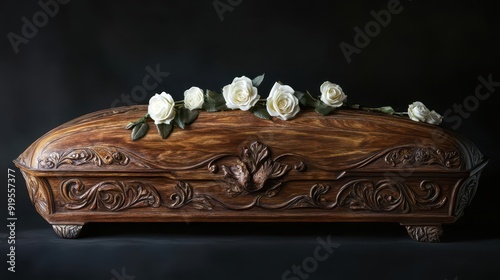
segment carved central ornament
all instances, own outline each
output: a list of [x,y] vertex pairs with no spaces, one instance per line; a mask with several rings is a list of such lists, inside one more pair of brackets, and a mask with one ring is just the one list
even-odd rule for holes
[[[221,165],[224,176],[223,181],[227,183],[225,187],[228,194],[232,196],[236,196],[242,194],[257,193],[265,193],[266,196],[271,197],[277,194],[282,183],[282,179],[293,167],[279,162],[278,159],[272,159],[268,147],[258,142],[252,142],[248,148],[244,147],[241,152],[241,154],[234,164],[230,165]],[[294,166],[294,169],[301,171],[306,167],[301,161],[299,164]]]

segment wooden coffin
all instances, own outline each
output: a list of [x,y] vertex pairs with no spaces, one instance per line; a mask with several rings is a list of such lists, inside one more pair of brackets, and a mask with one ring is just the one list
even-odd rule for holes
[[405,117],[352,109],[340,109],[325,117],[313,111],[304,111],[289,121],[259,119],[247,111],[201,112],[196,122],[183,130],[176,128],[167,139],[163,139],[154,130],[138,141],[131,141],[130,132],[124,128],[128,122],[144,117],[148,106],[132,106],[105,110],[85,115],[59,126],[38,139],[14,161],[25,177],[31,199],[37,211],[54,229],[63,238],[76,238],[84,224],[92,222],[250,222],[397,222],[404,226],[412,238],[419,241],[437,242],[442,234],[441,224],[455,222],[475,195],[480,173],[487,162],[475,146],[465,139],[437,126],[413,121]]

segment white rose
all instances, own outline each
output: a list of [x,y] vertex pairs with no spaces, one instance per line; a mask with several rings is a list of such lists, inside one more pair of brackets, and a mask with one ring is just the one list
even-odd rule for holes
[[261,97],[258,94],[257,88],[252,85],[252,80],[244,76],[233,79],[232,83],[223,87],[223,95],[226,102],[226,106],[231,109],[238,109],[246,111],[253,107]]
[[409,105],[408,110],[408,115],[410,119],[418,122],[419,121],[425,122],[426,118],[430,113],[429,109],[421,102],[417,101]]
[[155,124],[163,124],[161,123],[169,124],[174,119],[176,112],[174,108],[175,103],[171,95],[166,93],[165,91],[160,94],[155,94],[149,101],[148,112],[150,117],[154,120]]
[[201,89],[197,87],[191,87],[191,88],[185,91],[184,94],[184,107],[190,110],[199,109],[201,109],[204,103],[204,95],[202,89]]
[[286,120],[293,118],[300,110],[299,101],[294,95],[294,91],[291,87],[286,85],[282,85],[278,83],[275,83],[270,93],[266,103],[267,110],[271,116],[275,116],[280,118]]
[[430,124],[433,124],[438,125],[442,122],[443,118],[442,116],[433,110],[434,111],[431,111],[428,117],[427,119],[426,117],[426,122]]
[[333,107],[338,107],[342,106],[343,103],[347,97],[340,86],[336,84],[329,82],[330,81],[325,81],[320,87],[321,96],[320,100],[327,105]]
[[417,101],[409,105],[408,110],[408,115],[411,120],[425,122],[432,124],[440,124],[443,118],[442,116],[434,111],[435,110],[431,111],[421,102]]

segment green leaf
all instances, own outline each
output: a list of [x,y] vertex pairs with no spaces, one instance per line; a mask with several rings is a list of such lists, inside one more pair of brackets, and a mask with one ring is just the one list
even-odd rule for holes
[[252,81],[253,86],[258,87],[262,82],[264,78],[265,74],[262,74],[262,75],[255,77]]
[[214,91],[210,90],[207,90],[205,95],[206,97],[206,101],[203,106],[204,109],[209,112],[214,112],[227,109],[226,104],[226,102],[223,95]]
[[318,106],[319,102],[319,100],[315,99],[307,90],[304,94],[304,92],[296,92],[294,93],[295,95],[299,100],[300,104],[304,107],[308,107],[315,108]]
[[360,109],[360,105],[358,104],[352,104],[354,105],[350,105],[349,107],[355,109]]
[[146,135],[149,129],[149,126],[145,121],[134,126],[132,131],[131,136],[132,141],[138,140]]
[[395,113],[395,110],[390,106],[385,106],[378,108],[380,109],[380,113],[381,112],[391,115]]
[[294,95],[300,102],[301,98],[302,100],[305,94],[304,92],[296,91],[295,90]]
[[147,113],[147,114],[138,120],[134,122],[131,122],[126,125],[126,129],[131,129],[135,127],[137,125],[141,123],[143,123],[147,121],[145,120],[149,117],[149,113]]
[[199,110],[191,110],[184,108],[181,109],[185,111],[184,115],[184,122],[186,125],[190,125],[191,124],[196,120],[199,115]]
[[329,106],[321,101],[319,101],[317,107],[316,105],[315,111],[321,114],[326,116],[327,115],[333,110],[333,107]]
[[183,129],[185,128],[185,124],[182,120],[181,112],[177,112],[174,118],[174,122],[179,128]]
[[162,123],[164,124],[158,124],[156,125],[158,132],[162,138],[163,139],[167,139],[171,132],[172,132],[173,126],[172,124],[168,124]]
[[220,94],[214,91],[206,89],[206,94],[205,94],[208,101],[215,101]]
[[262,119],[271,120],[272,118],[268,112],[266,107],[262,104],[258,103],[253,107],[251,108],[251,112],[256,116]]
[[216,110],[216,92],[210,90],[206,90],[205,97],[205,101],[202,108],[209,112],[215,112]]
[[205,101],[203,105],[203,109],[208,112],[214,112],[218,111],[216,109],[215,103],[210,101]]
[[136,122],[131,122],[127,124],[126,129],[130,129],[134,128],[137,124]]
[[197,118],[199,114],[199,110],[190,110],[183,107],[179,109],[178,108],[176,115],[174,119],[175,124],[181,129],[185,129],[185,126],[188,125],[192,124]]

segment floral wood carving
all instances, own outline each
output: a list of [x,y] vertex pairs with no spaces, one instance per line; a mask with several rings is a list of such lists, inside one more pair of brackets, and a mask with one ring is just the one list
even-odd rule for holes
[[45,214],[52,214],[51,197],[49,191],[47,187],[47,183],[44,179],[32,176],[23,172],[22,173],[27,185],[28,191],[29,196],[38,213],[39,213],[43,216]]
[[435,225],[433,226],[406,226],[407,231],[410,237],[416,241],[423,242],[440,242],[440,238],[441,238],[443,234],[443,230],[441,226],[439,225]]
[[87,189],[84,183],[78,179],[70,179],[62,182],[60,186],[61,194],[64,200],[63,206],[68,209],[73,210],[81,209],[87,207],[91,210],[110,211],[118,211],[130,208],[149,207],[159,207],[161,204],[161,199],[159,193],[155,188],[149,185],[145,185],[139,182],[131,182],[127,183],[116,181],[107,181],[101,182]]
[[462,216],[464,212],[464,210],[470,203],[475,195],[478,185],[478,181],[480,174],[477,174],[472,176],[465,181],[460,187],[457,198],[457,202],[454,213],[455,216],[458,217]]
[[[326,202],[323,196],[331,190],[330,186],[319,184],[313,185],[310,189],[309,194],[297,195],[283,202],[265,202],[266,193],[257,194],[249,204],[229,204],[211,195],[196,193],[190,184],[180,181],[174,186],[175,192],[170,195],[171,204],[163,203],[168,208],[175,209],[182,208],[189,205],[199,210],[211,210],[217,206],[230,210],[247,210],[255,207],[265,209],[288,209],[301,208],[332,209],[338,206],[346,207],[355,210],[367,210],[377,212],[391,211],[399,209],[404,213],[408,213],[413,209],[427,210],[439,208],[446,202],[446,197],[441,197],[439,187],[432,182],[423,181],[420,186],[425,195],[419,194],[400,182],[392,180],[383,180],[376,183],[369,180],[356,180],[345,185],[341,188],[335,202]],[[142,207],[158,207],[162,204],[160,196],[154,187],[136,182],[126,183],[115,181],[108,181],[99,183],[87,189],[81,180],[75,179],[65,180],[61,185],[61,194],[65,201],[64,207],[71,210],[81,209],[87,207],[91,210],[118,211],[129,208]]]
[[420,188],[425,194],[423,195],[418,193],[406,185],[399,181],[390,179],[386,179],[376,182],[366,179],[360,179],[348,183],[341,188],[337,196],[337,201],[338,205],[355,210],[366,210],[378,212],[392,211],[398,209],[405,213],[409,213],[414,208],[422,210],[428,210],[442,207],[446,201],[446,197],[441,198],[439,186],[435,183],[430,181],[421,181]]
[[472,165],[475,166],[483,162],[484,158],[484,157],[480,151],[471,143],[469,141],[469,148],[472,160]]
[[192,204],[195,209],[202,210],[212,210],[212,207],[209,201],[206,197],[201,195],[193,196],[193,189],[188,183],[179,181],[175,187],[174,187],[176,192],[171,195],[170,198],[173,202],[172,204],[166,206],[173,209],[181,208],[188,204]]
[[62,238],[69,239],[77,238],[79,235],[81,231],[83,226],[81,225],[52,225],[53,229],[56,234]]
[[431,165],[435,164],[440,165],[444,167],[451,168],[459,168],[461,165],[461,157],[459,152],[457,151],[446,152],[441,149],[430,147],[421,147],[418,146],[414,147],[403,147],[395,149],[389,152],[385,157],[385,162],[393,166],[404,165]]
[[93,147],[91,148],[83,148],[73,149],[62,152],[53,152],[48,155],[38,159],[38,167],[44,169],[56,169],[63,165],[75,165],[75,166],[87,164],[92,164],[96,166],[109,165],[127,165],[131,159],[125,153],[116,148],[108,147]]
[[170,197],[172,204],[166,205],[168,208],[177,209],[190,205],[199,210],[213,210],[214,207],[219,206],[228,210],[248,210],[254,208],[258,208],[270,210],[281,209],[308,208],[329,209],[335,207],[335,203],[325,204],[322,195],[329,191],[331,187],[321,184],[317,184],[311,187],[309,195],[298,195],[290,199],[280,203],[267,203],[263,201],[264,195],[262,194],[255,196],[251,203],[238,205],[226,203],[219,199],[213,196],[205,194],[196,194],[191,185],[185,182],[178,182],[175,188],[175,192]]
[[[303,171],[306,167],[304,163],[300,161],[297,165],[291,166],[279,162],[280,157],[273,159],[272,158],[268,147],[256,141],[251,143],[248,148],[243,147],[240,155],[231,166],[221,165],[224,176],[223,180],[226,184],[224,187],[228,195],[233,196],[237,196],[242,194],[261,193],[265,193],[266,196],[271,197],[275,196],[279,191],[282,183],[282,179],[292,168],[298,171]],[[210,171],[215,173],[219,170],[210,162],[209,167]]]
[[421,210],[429,210],[442,207],[446,201],[446,197],[441,198],[439,186],[426,180],[421,183],[420,187],[426,194],[421,196],[407,186],[397,181],[391,180],[384,180],[374,183],[368,180],[356,180],[343,186],[339,192],[336,201],[331,202],[327,202],[323,196],[331,190],[330,186],[322,184],[315,184],[310,189],[309,194],[297,195],[283,202],[266,202],[266,197],[262,194],[255,196],[250,203],[236,205],[227,203],[213,196],[206,194],[196,194],[191,185],[185,182],[180,182],[175,186],[176,192],[169,197],[174,202],[166,207],[171,208],[180,208],[190,205],[199,210],[212,210],[214,207],[219,206],[228,210],[248,210],[256,207],[267,210],[304,208],[321,209],[326,210],[335,208],[338,206],[345,207],[355,210],[367,210],[377,212],[391,211],[399,209],[404,213],[408,213],[414,208]]

